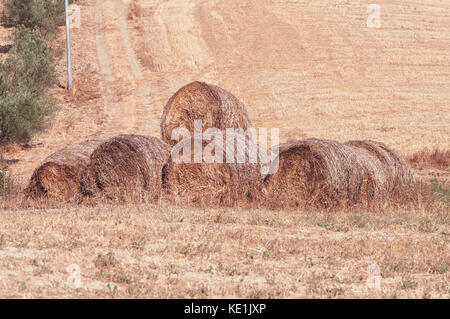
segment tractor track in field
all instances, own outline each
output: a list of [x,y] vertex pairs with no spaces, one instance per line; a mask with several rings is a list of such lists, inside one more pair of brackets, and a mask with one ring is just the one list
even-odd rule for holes
[[104,109],[108,119],[105,130],[109,132],[122,133],[136,133],[145,134],[150,123],[149,119],[150,91],[141,66],[132,47],[130,42],[126,17],[126,9],[122,1],[106,1],[96,0],[96,42],[99,64],[103,75],[101,85],[103,93]]

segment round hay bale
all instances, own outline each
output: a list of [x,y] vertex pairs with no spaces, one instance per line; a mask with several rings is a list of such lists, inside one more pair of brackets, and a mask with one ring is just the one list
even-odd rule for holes
[[105,141],[104,139],[99,139],[95,140],[91,140],[64,148],[54,153],[45,159],[43,164],[35,170],[25,191],[28,196],[35,197],[46,197],[61,200],[68,200],[80,194],[81,179],[86,168],[89,162],[90,157],[92,153],[99,145]]
[[193,82],[183,87],[174,94],[169,100],[164,109],[161,121],[161,136],[164,141],[172,146],[179,142],[171,139],[172,131],[177,128],[186,127],[194,136],[194,120],[201,120],[203,125],[203,131],[209,128],[217,128],[221,130],[228,128],[239,128],[246,130],[251,127],[251,122],[249,118],[244,104],[229,92],[219,87],[201,82]]
[[121,201],[131,199],[144,198],[154,200],[159,197],[161,188],[161,173],[162,167],[169,157],[170,153],[170,147],[159,139],[154,137],[141,136],[137,135],[121,135],[109,139],[98,146],[96,150],[92,153],[89,164],[82,179],[82,191],[84,195],[93,196],[98,196]]
[[[203,156],[200,162],[195,163],[194,150],[194,146],[197,141],[204,152],[207,143],[194,137],[180,142],[172,150],[171,156],[163,169],[162,180],[163,188],[167,191],[168,199],[178,203],[190,203],[209,206],[226,206],[230,207],[239,205],[250,206],[256,203],[260,200],[261,188],[261,176],[259,164],[251,163],[247,151],[243,163],[238,163],[236,158],[239,150],[246,151],[246,147],[235,142],[234,153],[224,145],[216,145],[211,155],[221,159],[215,161],[207,156]],[[190,149],[190,162],[176,162],[175,157],[183,148]],[[234,163],[227,163],[227,158],[233,158]],[[247,139],[247,145],[251,140]]]
[[379,160],[365,151],[352,146],[344,145],[334,141],[314,139],[307,139],[280,145],[278,159],[277,172],[272,169],[264,179],[264,192],[268,206],[275,208],[284,207],[311,206],[327,208],[342,206],[350,206],[361,203],[366,204],[383,197],[386,189],[386,178]]
[[388,185],[388,191],[391,195],[396,192],[403,192],[410,189],[414,184],[414,179],[411,168],[407,161],[397,152],[389,148],[383,143],[367,140],[362,141],[350,141],[345,144],[350,145],[366,150],[371,154],[379,159],[383,165],[384,172],[388,177],[389,184]]

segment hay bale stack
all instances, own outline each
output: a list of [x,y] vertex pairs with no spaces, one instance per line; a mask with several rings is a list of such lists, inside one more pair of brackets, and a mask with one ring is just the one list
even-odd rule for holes
[[414,180],[411,167],[405,159],[397,152],[389,148],[383,143],[367,140],[362,141],[350,141],[345,144],[367,150],[371,154],[379,159],[383,165],[384,172],[388,177],[388,191],[391,196],[399,192],[411,191],[414,184]]
[[348,145],[344,145],[334,141],[314,139],[307,139],[280,145],[278,170],[271,169],[270,173],[264,179],[264,191],[268,205],[273,208],[286,207],[309,206],[328,208],[342,206],[352,206],[358,204],[368,204],[374,201],[384,198],[386,191],[386,179],[381,162],[367,151]]
[[97,139],[70,146],[56,152],[45,159],[44,163],[35,170],[25,191],[27,195],[35,198],[40,197],[46,197],[61,200],[68,200],[80,194],[81,179],[86,168],[89,162],[90,157],[92,153],[99,145],[105,141],[104,139]]
[[219,87],[201,82],[193,82],[183,87],[174,94],[165,106],[161,122],[161,138],[167,143],[173,146],[179,141],[171,140],[172,131],[177,128],[186,127],[194,136],[194,120],[202,120],[203,124],[203,131],[209,128],[217,128],[221,130],[228,128],[241,128],[245,130],[251,127],[251,122],[249,118],[244,104],[240,101],[231,93]]
[[86,169],[82,181],[82,190],[83,194],[89,196],[102,197],[121,201],[142,198],[153,200],[157,199],[160,195],[161,183],[161,173],[162,167],[169,157],[170,149],[168,145],[157,138],[137,135],[121,135],[109,139],[97,147],[90,157],[90,162]]
[[[234,153],[229,153],[233,150],[227,150],[226,144],[222,146],[216,145],[213,154],[219,154],[222,162],[207,160],[203,157],[200,163],[194,163],[194,145],[197,141],[204,151],[207,144],[195,137],[182,141],[173,148],[171,156],[169,160],[163,169],[162,184],[168,196],[168,199],[177,203],[191,203],[199,205],[216,206],[251,206],[257,203],[261,197],[261,176],[259,164],[250,163],[247,151],[243,163],[238,163],[236,157],[238,150],[245,151],[246,146],[236,143],[234,149]],[[176,162],[175,157],[184,147],[191,150],[190,157],[190,163]],[[227,163],[227,156],[234,159],[234,163]],[[251,143],[251,139],[247,139],[247,143]]]

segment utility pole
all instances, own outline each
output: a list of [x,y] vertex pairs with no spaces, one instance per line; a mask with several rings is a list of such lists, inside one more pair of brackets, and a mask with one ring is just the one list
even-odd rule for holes
[[69,9],[69,7],[68,0],[65,0],[65,9],[66,29],[66,39],[67,59],[67,65],[68,85],[68,90],[71,91],[73,86],[72,79],[72,71],[71,54],[70,33]]

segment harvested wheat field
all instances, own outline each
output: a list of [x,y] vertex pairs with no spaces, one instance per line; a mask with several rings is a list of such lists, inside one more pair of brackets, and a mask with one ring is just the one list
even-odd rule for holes
[[[254,0],[76,0],[81,9],[81,28],[71,29],[74,90],[68,93],[65,57],[55,59],[59,85],[48,90],[60,107],[48,129],[38,134],[28,144],[0,145],[0,161],[8,166],[8,179],[0,193],[0,298],[450,298],[450,220],[449,215],[450,151],[450,5],[447,1],[385,0],[377,2],[381,9],[381,28],[369,28],[367,2],[332,0],[309,1]],[[145,178],[151,171],[134,164],[138,157],[108,152],[100,156],[102,178],[111,180],[111,185],[124,186],[120,191],[89,184],[93,196],[84,196],[82,201],[26,197],[24,193],[36,169],[52,154],[82,142],[122,135],[153,136],[172,146],[171,129],[182,125],[192,133],[192,119],[203,120],[203,127],[279,128],[279,140],[283,150],[278,173],[262,177],[261,193],[249,196],[238,167],[232,165],[178,164],[168,161],[161,173],[162,197],[154,203],[119,198],[136,181],[138,190],[144,189]],[[74,178],[60,180],[65,184],[49,191],[67,199],[81,188]],[[0,24],[0,61],[7,57],[12,29]],[[79,265],[81,284],[75,289],[68,285],[68,265]],[[380,268],[380,288],[370,288],[368,268],[374,264]],[[77,165],[87,166],[90,153],[66,169],[77,179],[82,177]],[[403,191],[405,202],[394,202],[413,176],[415,193]],[[269,194],[265,208],[252,205],[257,196]],[[120,149],[135,154],[145,153],[121,143]],[[124,166],[123,175],[107,173]],[[149,193],[158,189],[150,178]],[[58,36],[62,41],[66,38],[62,27]],[[346,207],[332,207],[341,200]],[[132,181],[129,176],[143,176]],[[113,200],[96,200],[108,196]]]
[[[167,198],[179,205],[188,205],[196,204],[205,207],[219,207],[259,205],[262,198],[261,191],[262,179],[259,165],[250,161],[247,149],[250,142],[256,147],[251,140],[243,136],[246,144],[234,142],[234,147],[227,148],[226,143],[216,143],[217,141],[207,143],[194,137],[178,143],[172,150],[172,155],[163,169],[162,180],[163,187],[167,193]],[[201,149],[200,161],[198,161],[195,154]],[[238,154],[244,155],[241,164],[238,160]],[[181,157],[188,151],[186,158]]]
[[[0,214],[0,296],[4,298],[293,298],[448,298],[449,275],[448,271],[449,249],[448,215],[444,210],[426,211],[394,210],[380,214],[344,211],[330,214],[318,211],[279,211],[227,209],[201,209],[135,204],[129,205],[98,205],[94,207],[66,206],[58,209],[2,210]],[[369,289],[366,283],[368,276],[367,267],[377,263],[382,273],[381,289]],[[82,287],[72,290],[66,285],[70,274],[65,270],[72,264],[80,265]]]
[[137,135],[121,135],[105,141],[97,147],[90,157],[90,161],[83,175],[81,183],[81,190],[84,195],[101,197],[118,200],[122,200],[144,198],[154,201],[159,198],[161,189],[161,176],[162,168],[168,159],[170,154],[170,148],[168,145],[157,138]]
[[161,135],[164,141],[172,145],[176,144],[180,140],[172,140],[172,133],[175,129],[185,127],[194,135],[194,121],[198,120],[203,122],[203,131],[209,128],[216,128],[222,130],[229,128],[246,130],[251,127],[251,123],[244,105],[231,93],[219,87],[200,82],[193,82],[183,87],[174,94],[165,106],[161,121]]
[[86,168],[89,163],[90,157],[95,149],[105,141],[102,138],[97,140],[92,140],[70,146],[56,152],[48,157],[35,171],[32,176],[29,184],[25,192],[32,197],[47,197],[62,200],[67,200],[73,197],[80,195],[81,191],[81,183],[82,177]]

